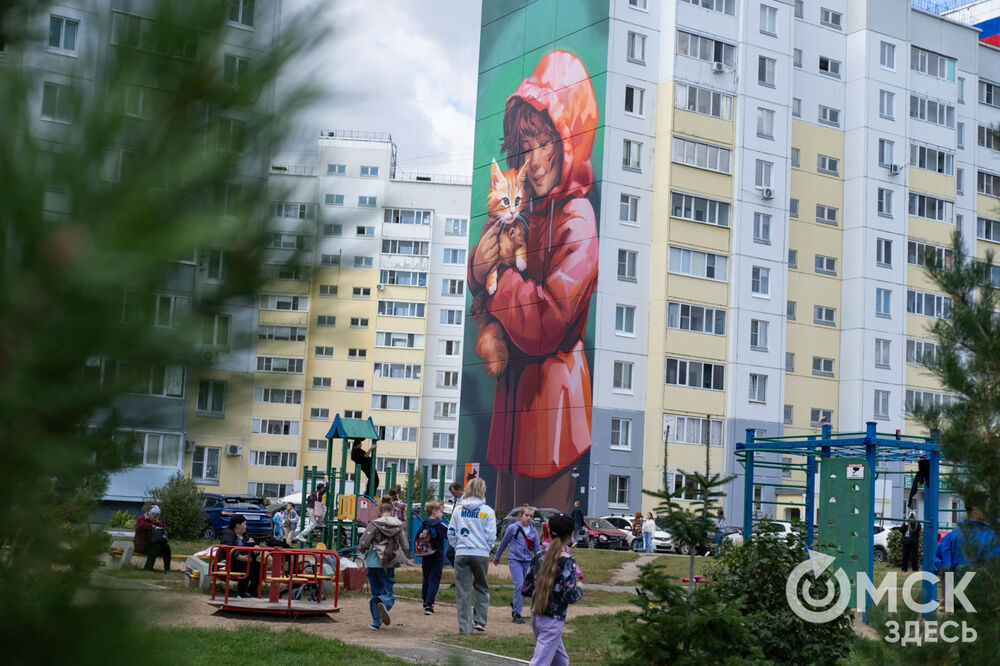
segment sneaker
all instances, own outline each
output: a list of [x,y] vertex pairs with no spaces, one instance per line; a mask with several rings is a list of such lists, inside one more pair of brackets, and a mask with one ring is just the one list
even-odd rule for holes
[[512,621],[513,623],[518,624],[523,624],[526,622],[525,621],[521,615],[515,615]]
[[380,599],[377,603],[377,607],[381,618],[384,625],[389,626],[391,623],[391,619],[389,614],[382,601]]
[[485,624],[475,623],[473,628],[477,631],[482,632],[486,632],[486,626]]
[[427,615],[434,615],[434,611],[432,607],[424,607],[424,614]]
[[376,626],[374,623],[370,623],[368,626],[370,630],[376,631],[380,630],[380,626]]

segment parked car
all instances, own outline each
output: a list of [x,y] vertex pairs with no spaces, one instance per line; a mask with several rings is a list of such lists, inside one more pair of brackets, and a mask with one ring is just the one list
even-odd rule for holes
[[[789,534],[796,533],[791,523],[786,521],[769,521],[770,528],[769,532],[782,539]],[[727,535],[724,540],[736,547],[743,545],[744,541],[744,536],[742,528],[731,526],[726,527]],[[756,534],[759,530],[759,524],[755,523],[753,527],[753,533]]]
[[616,527],[606,519],[592,516],[584,517],[584,523],[587,533],[586,541],[582,543],[578,542],[578,546],[583,545],[590,548],[625,550],[629,549],[629,540],[631,535],[623,530]]
[[[644,546],[641,534],[637,537],[632,537],[632,530],[633,516],[612,516],[602,517],[615,527],[626,532],[629,546],[630,549],[637,552],[642,551]],[[654,532],[653,539],[654,550],[665,552],[672,552],[674,549],[672,534],[669,530],[659,528]]]
[[878,562],[886,562],[888,559],[888,537],[892,529],[897,528],[885,528],[881,526],[874,526],[873,549],[873,561]]
[[[538,532],[541,537],[543,524],[553,515],[561,512],[557,509],[551,508],[540,508],[535,511],[533,522]],[[507,527],[512,524],[518,521],[518,513],[521,507],[517,507],[509,512],[499,524],[498,533],[498,539],[502,537]]]
[[211,493],[202,493],[202,499],[206,522],[201,535],[204,539],[216,539],[223,529],[228,529],[230,518],[234,515],[241,514],[247,518],[247,533],[255,538],[264,538],[273,536],[274,528],[271,515],[263,499],[247,495],[230,495]]

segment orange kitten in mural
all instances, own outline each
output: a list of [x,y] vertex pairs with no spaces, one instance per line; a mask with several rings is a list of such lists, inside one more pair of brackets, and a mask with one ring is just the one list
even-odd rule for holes
[[522,214],[526,200],[524,183],[526,174],[527,162],[518,170],[513,168],[503,173],[493,159],[491,170],[491,179],[487,202],[488,218],[482,234],[495,233],[498,238],[500,260],[486,278],[486,293],[481,292],[473,302],[472,310],[479,327],[475,348],[476,354],[484,361],[486,373],[491,377],[498,377],[506,368],[509,358],[506,334],[497,320],[486,311],[485,299],[496,292],[500,274],[504,269],[513,266],[522,272],[527,268],[527,225]]

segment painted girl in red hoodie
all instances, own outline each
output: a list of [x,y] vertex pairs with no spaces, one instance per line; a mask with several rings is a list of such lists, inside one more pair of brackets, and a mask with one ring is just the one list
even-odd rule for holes
[[[499,321],[509,338],[510,360],[506,371],[497,378],[486,459],[500,472],[497,501],[501,506],[532,501],[541,505],[561,507],[572,503],[574,479],[570,478],[570,465],[590,448],[592,413],[591,375],[583,346],[588,312],[598,278],[598,240],[596,214],[587,196],[594,182],[590,158],[598,119],[598,106],[590,78],[579,57],[560,49],[546,54],[532,73],[506,101],[503,144],[508,168],[519,168],[527,161],[528,210],[527,268],[522,272],[508,268],[500,277],[496,293],[487,300],[487,310]],[[496,236],[488,233],[473,249],[468,278],[473,297],[483,291],[486,277],[500,258]]]

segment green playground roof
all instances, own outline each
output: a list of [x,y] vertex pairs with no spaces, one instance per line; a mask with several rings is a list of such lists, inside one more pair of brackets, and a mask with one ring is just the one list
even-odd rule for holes
[[326,436],[327,439],[339,438],[354,439],[369,439],[377,442],[380,438],[371,417],[367,419],[355,419],[343,418],[337,414]]

